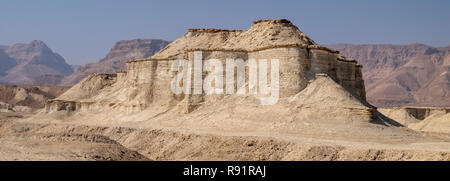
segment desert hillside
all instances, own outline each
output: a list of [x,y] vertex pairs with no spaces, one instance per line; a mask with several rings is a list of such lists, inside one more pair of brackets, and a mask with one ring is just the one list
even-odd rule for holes
[[22,106],[34,109],[39,109],[43,108],[47,100],[53,99],[59,96],[63,93],[69,89],[69,87],[51,86],[42,86],[20,85],[0,85],[0,102],[5,106],[4,109],[8,110],[6,106],[10,106],[11,110],[15,110],[13,108],[18,106]]
[[[46,76],[54,78],[59,79],[63,76],[66,76],[73,73],[73,68],[67,64],[63,57],[52,51],[43,41],[35,40],[26,45],[21,43],[10,46],[4,46],[0,47],[0,83],[7,84],[33,84],[36,79],[44,79]],[[49,83],[59,83],[59,80],[54,80]],[[38,81],[42,83],[47,84],[46,81]]]
[[432,47],[421,44],[399,45],[363,45],[341,44],[327,45],[325,46],[340,51],[342,55],[356,59],[359,63],[363,65],[363,73],[368,101],[375,105],[385,107],[390,107],[411,105],[418,106],[431,106],[450,107],[450,47]]

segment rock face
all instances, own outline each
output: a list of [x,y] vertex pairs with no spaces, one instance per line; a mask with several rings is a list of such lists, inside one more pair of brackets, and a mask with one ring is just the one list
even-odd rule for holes
[[[354,138],[370,140],[380,138],[385,140],[393,138],[392,135],[409,137],[410,133],[396,127],[401,125],[384,117],[372,106],[365,101],[365,92],[360,65],[354,60],[340,56],[338,52],[318,45],[287,20],[264,20],[255,22],[249,30],[190,29],[186,34],[168,45],[150,58],[131,60],[126,63],[126,71],[120,71],[114,74],[91,74],[56,99],[47,101],[40,119],[76,120],[78,124],[124,124],[132,122],[141,127],[151,127],[203,131],[216,134],[220,132],[231,133],[250,133],[254,135],[267,134],[288,136],[293,135],[327,139],[346,138]],[[207,94],[203,92],[196,94],[183,93],[177,94],[171,91],[171,82],[182,70],[170,70],[175,59],[186,59],[190,63],[194,63],[193,54],[201,54],[203,62],[209,59],[218,59],[222,65],[227,58],[248,60],[253,59],[279,59],[279,101],[273,105],[261,105],[259,99],[267,95],[251,93],[252,88],[246,87],[243,94]],[[205,70],[200,76],[202,81],[210,72]],[[245,82],[249,82],[250,72],[245,71]],[[237,85],[224,85],[230,87],[237,93]],[[259,68],[260,77],[264,75]],[[348,137],[350,131],[353,137]],[[195,68],[189,67],[191,72]]]
[[73,73],[73,69],[65,61],[63,57],[53,51],[42,41],[35,40],[28,44],[17,44],[7,47],[0,48],[0,82],[10,84],[28,84],[34,80],[34,78],[44,75],[56,75],[65,76]]
[[117,42],[116,44],[105,57],[97,63],[88,64],[84,66],[78,67],[75,73],[63,79],[61,83],[63,85],[71,86],[77,83],[88,75],[94,73],[114,73],[117,71],[126,69],[126,61],[131,59],[146,58],[151,56],[166,46],[170,42],[166,41],[157,39],[136,39],[132,40],[125,40]]
[[[170,83],[177,73],[169,70],[171,66],[171,60],[186,58],[192,63],[194,51],[201,51],[204,60],[213,59],[218,59],[225,63],[225,58],[258,59],[266,59],[277,58],[280,62],[280,97],[285,98],[293,96],[307,87],[310,81],[315,79],[316,73],[325,74],[363,101],[365,100],[365,90],[360,67],[355,60],[340,56],[338,52],[318,45],[304,34],[297,27],[287,20],[263,20],[255,22],[249,30],[194,29],[190,29],[185,35],[170,44],[150,58],[127,61],[127,70],[110,76],[103,74],[92,75],[57,99],[78,102],[77,109],[82,105],[100,102],[107,102],[116,107],[120,107],[124,110],[139,111],[156,106],[171,109],[175,105],[183,105],[186,112],[191,112],[201,104],[223,98],[223,95],[214,96],[200,95],[176,95],[171,92]],[[93,89],[89,87],[97,87],[105,82],[115,82],[111,85],[104,86],[100,89]],[[80,93],[93,92],[88,94],[92,96],[75,96]],[[51,110],[60,110],[60,108],[47,108]],[[52,107],[51,102],[47,107]],[[62,105],[58,101],[56,105]],[[248,83],[248,73],[246,77]],[[231,89],[236,90],[236,86]]]
[[[165,100],[169,101],[173,100],[174,96],[169,94],[166,90],[170,90],[169,83],[174,75],[167,71],[170,66],[169,60],[186,58],[192,63],[194,51],[201,51],[204,60],[213,59],[220,59],[225,66],[225,59],[230,58],[247,60],[250,59],[263,59],[278,58],[280,62],[280,72],[283,72],[280,76],[280,89],[280,93],[281,97],[288,97],[294,95],[306,87],[309,80],[317,73],[325,73],[337,81],[342,85],[350,89],[364,100],[365,98],[365,92],[360,67],[355,60],[349,59],[338,55],[338,52],[319,46],[298,29],[295,25],[286,20],[255,21],[250,29],[245,31],[239,30],[201,29],[191,29],[182,37],[176,40],[172,43],[149,59],[136,60],[127,62],[127,71],[124,76],[134,84],[138,90],[145,89],[147,83],[151,83],[154,87],[146,90],[152,94],[153,100],[146,99],[149,95],[138,95],[138,100],[146,100],[158,102],[160,100]],[[202,102],[192,102],[198,100],[203,100],[208,98],[189,95],[188,102],[194,107]]]
[[421,44],[401,45],[363,45],[337,44],[335,45],[327,45],[327,47],[338,50],[345,56],[357,59],[363,66],[364,77],[368,101],[378,106],[386,107],[412,105],[419,106],[441,106],[450,107],[450,47],[445,47],[435,48]]
[[[383,124],[391,124],[379,118],[374,107],[365,102],[365,91],[360,66],[353,60],[340,56],[338,52],[318,45],[287,20],[264,20],[255,22],[249,30],[190,29],[186,34],[170,44],[150,58],[127,61],[127,69],[113,74],[91,74],[56,99],[47,101],[44,115],[62,115],[78,120],[92,120],[92,122],[118,122],[141,121],[146,124],[155,125],[161,124],[174,126],[182,122],[186,129],[223,130],[234,131],[239,130],[246,131],[264,130],[282,133],[300,131],[306,133],[317,134],[332,129],[343,134],[347,132],[349,120],[355,124],[368,125],[368,129],[373,128],[372,122],[383,122]],[[261,106],[259,99],[267,95],[253,94],[247,85],[243,94],[217,94],[209,95],[204,92],[197,94],[182,93],[178,95],[171,91],[171,81],[183,70],[169,70],[174,60],[182,58],[192,63],[194,53],[201,54],[203,62],[209,59],[219,59],[224,65],[227,58],[240,58],[244,60],[257,59],[279,59],[279,101],[275,105]],[[367,137],[369,130],[360,131],[359,137]],[[203,71],[200,79],[205,80],[209,72]],[[250,72],[246,71],[245,82],[249,82]],[[317,125],[313,131],[303,125]],[[237,93],[237,85],[228,85]],[[203,115],[217,115],[203,117]],[[236,71],[233,76],[237,76]]]

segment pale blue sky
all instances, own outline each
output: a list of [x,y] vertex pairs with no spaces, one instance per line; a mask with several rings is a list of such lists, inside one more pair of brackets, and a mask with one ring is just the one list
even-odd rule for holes
[[446,46],[450,44],[450,1],[446,0],[388,0],[366,1],[357,0],[313,1],[258,1],[228,0],[216,1],[196,0],[188,1],[112,0],[0,0],[0,45],[11,45],[15,43],[27,43],[33,40],[43,40],[51,48],[60,54],[71,64],[84,64],[90,62],[96,62],[106,54],[116,41],[137,38],[156,38],[168,40],[173,40],[183,35],[188,28],[212,28],[247,29],[256,19],[272,19],[285,18],[290,20],[310,37],[320,44],[341,43],[368,44],[380,43],[399,44],[420,43],[436,46]]

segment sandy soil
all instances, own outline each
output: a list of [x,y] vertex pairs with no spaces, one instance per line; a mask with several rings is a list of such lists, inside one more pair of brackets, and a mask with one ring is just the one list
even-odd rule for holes
[[29,134],[30,128],[16,123],[17,120],[23,117],[31,116],[30,114],[20,115],[20,113],[0,113],[0,146],[0,160],[85,160],[148,160],[148,159],[135,151],[129,150],[115,141],[104,136],[92,134],[51,133],[50,134],[42,133],[35,133]]
[[396,134],[398,140],[390,139],[380,139],[376,141],[364,139],[345,140],[335,139],[319,139],[297,134],[293,136],[280,135],[267,133],[259,135],[253,133],[249,134],[241,133],[212,134],[207,132],[179,130],[168,128],[157,128],[133,126],[117,126],[85,125],[75,122],[45,123],[27,118],[28,114],[23,118],[2,112],[0,126],[0,160],[445,160],[450,161],[450,134],[417,134],[413,132],[409,135]]

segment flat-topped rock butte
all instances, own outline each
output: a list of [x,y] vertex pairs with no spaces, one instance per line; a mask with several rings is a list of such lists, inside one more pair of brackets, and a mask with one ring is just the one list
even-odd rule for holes
[[[204,60],[213,59],[219,59],[225,64],[225,59],[270,59],[275,58],[280,60],[280,97],[286,97],[293,96],[305,88],[310,80],[314,79],[315,73],[324,73],[355,94],[364,101],[365,97],[364,83],[362,79],[361,66],[354,60],[339,56],[338,52],[318,45],[287,20],[257,20],[248,31],[234,30],[208,29],[189,29],[185,35],[171,43],[152,57],[145,59],[132,60],[127,62],[127,70],[108,75],[104,74],[93,75],[73,88],[53,102],[58,105],[67,100],[71,109],[80,110],[94,102],[105,101],[124,110],[139,111],[156,106],[163,106],[169,109],[180,102],[186,101],[185,106],[189,113],[196,105],[208,101],[208,96],[184,95],[176,95],[170,92],[170,82],[178,72],[169,71],[172,63],[168,60],[185,59],[193,62],[193,51],[202,51]],[[94,97],[87,95],[78,95],[80,86],[89,84],[98,79],[111,79],[102,82],[111,82],[111,89],[118,87],[117,91],[109,91],[105,94],[101,91],[96,92]],[[54,109],[59,110],[58,106],[52,107],[51,101],[46,108],[50,111]],[[104,99],[101,95],[109,94],[109,100]],[[120,88],[121,95],[116,94]],[[86,93],[93,90],[82,90]],[[113,84],[117,82],[121,84]]]
[[[3,129],[12,128],[21,130],[27,134],[92,134],[106,136],[125,147],[153,160],[450,160],[450,138],[449,134],[416,132],[382,114],[365,100],[365,89],[360,66],[357,61],[342,56],[336,51],[320,46],[302,32],[287,19],[255,21],[249,30],[195,29],[189,29],[185,35],[172,42],[156,54],[148,58],[128,61],[126,70],[111,74],[91,74],[56,99],[48,101],[45,108],[40,113],[12,124],[2,125]],[[239,59],[279,59],[280,79],[280,98],[277,104],[268,106],[259,105],[259,95],[250,94],[246,87],[246,94],[218,95],[173,94],[170,88],[170,82],[178,72],[170,70],[172,60],[185,59],[193,62],[193,51],[201,51],[204,60],[217,59],[225,63],[226,58]],[[204,71],[203,78],[211,72]]]

